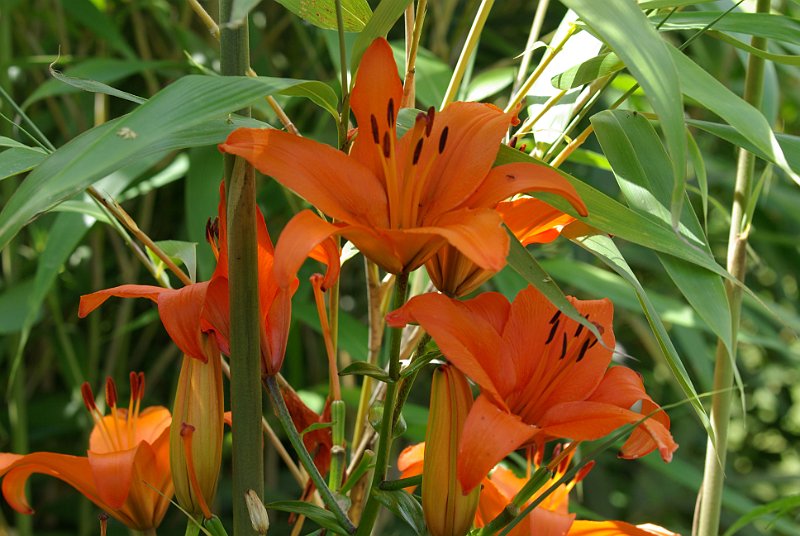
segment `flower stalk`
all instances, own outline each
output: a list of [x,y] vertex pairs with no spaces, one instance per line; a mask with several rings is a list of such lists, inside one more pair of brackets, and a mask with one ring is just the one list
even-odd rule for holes
[[[733,393],[733,381],[738,331],[740,320],[742,293],[742,286],[725,281],[731,314],[733,343],[730,357],[723,342],[719,339],[716,350],[711,415],[711,425],[714,437],[708,439],[704,471],[696,522],[697,534],[719,534],[720,516],[730,417]],[[743,282],[746,274],[746,254],[749,230],[746,220],[746,214],[753,191],[753,180],[755,168],[755,155],[741,147],[739,153],[732,206],[726,269],[737,280]],[[765,65],[764,59],[752,53],[748,60],[745,78],[744,100],[759,109],[763,98]],[[770,0],[757,0],[756,13],[770,13]],[[766,38],[753,36],[751,46],[757,49],[766,50]]]
[[[230,155],[225,155],[224,166],[228,206],[229,236],[230,332],[231,374],[230,396],[233,419],[233,479],[234,533],[238,535],[256,534],[251,524],[245,496],[252,489],[260,500],[263,496],[264,482],[263,472],[263,436],[261,426],[262,405],[260,380],[261,374],[261,360],[259,340],[259,314],[255,208],[255,174],[252,166]],[[240,76],[245,74],[249,66],[248,25],[244,24],[235,29],[223,24],[220,34],[222,75]],[[233,0],[220,0],[220,20],[229,21],[232,12]],[[249,116],[249,110],[242,110],[243,114]]]

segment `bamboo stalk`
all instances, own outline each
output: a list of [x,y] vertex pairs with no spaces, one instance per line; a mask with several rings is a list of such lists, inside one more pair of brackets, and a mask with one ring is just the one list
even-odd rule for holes
[[[719,534],[719,530],[730,417],[733,393],[734,366],[741,309],[742,287],[725,281],[731,313],[733,344],[730,357],[722,340],[718,341],[716,351],[711,416],[711,425],[715,441],[710,438],[707,443],[703,482],[700,492],[699,507],[696,520],[697,534],[702,536]],[[743,282],[746,275],[746,255],[748,235],[745,219],[751,196],[755,166],[755,156],[741,147],[738,158],[730,225],[726,269],[737,279]],[[744,100],[759,109],[763,98],[765,60],[752,53],[748,60],[745,78]],[[770,13],[770,0],[757,0],[756,13]],[[766,50],[766,38],[753,36],[751,47]]]

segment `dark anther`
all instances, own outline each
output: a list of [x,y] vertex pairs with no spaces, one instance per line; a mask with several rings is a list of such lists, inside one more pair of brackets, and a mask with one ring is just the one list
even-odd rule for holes
[[562,348],[561,353],[559,357],[559,359],[563,359],[566,355],[567,347],[567,340],[566,333],[562,333]]
[[388,159],[390,156],[390,143],[389,134],[387,131],[385,134],[384,132],[383,143],[383,151],[384,157]]
[[557,310],[548,323],[551,324],[555,323],[557,321],[561,314],[561,310]]
[[588,347],[590,349],[595,346],[598,342],[598,340],[595,336],[592,341]]
[[559,323],[555,322],[552,326],[545,344],[549,344],[552,340],[559,325]]
[[412,164],[415,165],[418,163],[420,157],[423,144],[423,139],[419,139],[414,150]]
[[445,148],[447,140],[448,133],[449,131],[449,127],[445,126],[441,133],[440,137],[438,151],[439,149],[439,154],[442,154]]
[[509,145],[511,148],[515,148],[517,143],[518,139],[515,135],[514,137],[512,137],[509,143]]
[[[584,325],[583,324],[579,324],[577,329],[574,335],[574,337],[578,337],[582,331],[584,327]],[[589,319],[589,314],[586,314],[584,318],[588,321]]]
[[430,136],[434,120],[435,112],[435,108],[432,106],[427,109],[427,120],[425,134],[426,137]]
[[392,97],[389,100],[387,111],[387,117],[388,125],[391,129],[395,124],[395,118],[394,101]]
[[373,139],[375,144],[380,144],[380,139],[379,132],[377,120],[374,114],[370,118]]
[[579,352],[576,362],[580,362],[584,357],[587,350],[588,350],[590,342],[588,338],[587,340],[585,340],[580,349]]

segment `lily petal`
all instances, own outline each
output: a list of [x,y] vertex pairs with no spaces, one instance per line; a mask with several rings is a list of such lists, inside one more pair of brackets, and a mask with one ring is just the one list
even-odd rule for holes
[[184,353],[204,362],[208,359],[205,353],[200,328],[202,315],[209,281],[185,286],[179,289],[161,293],[158,301],[159,315],[165,328],[173,341]]
[[368,168],[341,152],[327,145],[276,130],[240,128],[231,133],[224,144],[218,147],[224,152],[244,157],[261,172],[270,176],[337,220],[367,222],[372,225],[384,227],[388,225],[386,193],[380,180]]
[[[412,298],[402,307],[386,315],[386,322],[393,327],[401,327],[411,323],[418,323],[429,333],[447,358],[482,388],[484,395],[488,395],[499,404],[504,404],[499,386],[507,384],[508,371],[497,361],[493,359],[502,343],[498,332],[493,324],[485,320],[480,312],[488,310],[498,311],[496,304],[489,305],[485,302],[505,300],[502,296],[494,293],[486,293],[473,300],[458,302],[439,294],[429,293]],[[463,329],[467,325],[471,329]]]
[[[293,217],[286,225],[278,240],[275,253],[274,276],[277,285],[281,288],[289,288],[296,280],[297,274],[303,262],[314,252],[320,257],[318,248],[319,244],[326,244],[328,238],[341,233],[345,225],[328,223],[320,218],[310,210],[304,210]],[[324,258],[329,262],[328,267],[329,274],[326,274],[326,282],[338,278],[339,264],[338,256],[330,250],[330,245],[324,245],[325,249]]]
[[418,167],[423,170],[430,166],[421,198],[420,221],[426,224],[445,212],[460,206],[482,183],[489,172],[498,152],[500,142],[515,118],[513,113],[506,114],[494,105],[468,102],[457,102],[451,104],[435,115],[433,126],[429,137],[422,149]]
[[88,451],[89,465],[101,499],[113,509],[118,509],[122,507],[128,496],[133,478],[134,464],[138,451],[144,444],[140,444],[130,449],[99,453]]
[[[465,492],[469,492],[482,481],[491,469],[507,455],[532,439],[540,431],[535,427],[524,423],[516,416],[502,410],[488,399],[484,394],[476,399],[465,423],[457,461],[459,479]],[[492,434],[486,434],[489,429]]]
[[161,287],[146,285],[136,285],[128,284],[102,290],[86,295],[81,296],[80,301],[78,314],[79,318],[83,318],[100,306],[111,297],[132,298],[146,298],[157,303],[160,295],[171,290]]
[[582,217],[588,215],[586,207],[571,183],[556,171],[549,167],[532,163],[517,162],[498,166],[491,169],[481,184],[462,205],[468,207],[493,207],[499,202],[519,193],[526,192],[544,192],[558,194],[568,201]]
[[560,234],[560,229],[574,221],[573,217],[535,198],[526,197],[507,202],[498,203],[495,209],[501,216],[505,224],[523,245],[529,245],[535,243],[547,243],[556,239]]
[[578,520],[573,523],[568,533],[569,536],[651,536],[655,535],[664,536],[678,536],[680,535],[654,525],[648,524],[636,526],[620,521],[594,521]]

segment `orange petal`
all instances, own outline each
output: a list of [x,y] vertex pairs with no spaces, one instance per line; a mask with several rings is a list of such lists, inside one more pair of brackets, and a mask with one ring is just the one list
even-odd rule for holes
[[[351,96],[351,106],[355,115],[358,127],[358,133],[351,150],[351,156],[369,169],[377,177],[384,177],[379,153],[384,133],[388,133],[389,137],[396,138],[396,119],[402,99],[403,88],[391,48],[385,39],[379,38],[374,40],[362,57]],[[390,100],[393,116],[389,117]],[[378,143],[374,142],[377,136]],[[375,119],[373,128],[373,115]]]
[[92,477],[91,469],[87,458],[44,452],[39,452],[21,456],[4,454],[0,459],[0,477],[4,476],[2,484],[3,495],[11,507],[20,513],[32,514],[33,510],[30,506],[25,496],[25,485],[31,474],[37,473],[56,477],[70,485],[104,510],[111,510],[100,498],[97,488]]
[[100,306],[111,297],[134,298],[147,298],[156,303],[160,295],[171,290],[160,287],[145,285],[122,285],[117,287],[102,290],[86,295],[81,296],[78,315],[83,318]]
[[469,492],[487,475],[490,470],[506,456],[533,438],[538,432],[537,428],[524,423],[516,416],[501,409],[482,394],[475,402],[465,423],[457,461],[459,479],[465,492]]
[[179,289],[162,293],[158,300],[159,315],[165,328],[173,341],[184,353],[202,361],[207,362],[202,339],[201,320],[209,281],[185,286]]
[[[498,350],[503,345],[495,324],[484,319],[482,313],[488,309],[496,312],[500,307],[483,305],[491,301],[506,301],[501,295],[493,293],[485,293],[475,299],[464,302],[456,301],[439,294],[429,293],[412,298],[402,307],[386,315],[386,322],[393,327],[400,327],[410,323],[418,323],[432,337],[448,360],[474,381],[481,386],[484,395],[488,395],[500,405],[503,399],[501,386],[514,384],[508,381],[508,370],[497,360]],[[467,325],[471,329],[463,329]]]
[[544,192],[558,194],[568,201],[582,217],[588,214],[586,207],[571,183],[555,170],[547,166],[538,164],[517,162],[498,166],[492,169],[486,176],[484,180],[471,196],[462,205],[466,207],[493,207],[499,202],[519,193],[526,192]]
[[262,361],[265,370],[268,375],[275,375],[280,371],[285,355],[291,321],[291,299],[297,288],[296,284],[288,288],[279,289],[262,324],[263,330],[261,337]]
[[172,418],[169,410],[162,406],[150,406],[139,413],[136,423],[134,439],[134,443],[138,443],[143,441],[151,445],[155,445],[163,435],[165,431],[169,429]]
[[129,494],[134,472],[134,462],[141,443],[135,447],[125,450],[120,450],[100,453],[89,451],[88,458],[92,475],[97,486],[98,493],[102,500],[114,509],[120,509],[125,502]]
[[421,198],[420,221],[428,223],[443,213],[462,205],[482,183],[489,172],[499,149],[500,142],[514,119],[514,113],[505,114],[498,108],[489,104],[458,102],[450,105],[435,115],[432,131],[423,146],[418,167],[423,170],[433,160]]
[[[576,516],[575,514],[567,514],[551,511],[540,507],[534,509],[528,517],[528,525],[527,530],[521,534],[541,536],[565,536],[568,532]],[[520,523],[515,529],[525,525]]]
[[562,227],[574,221],[573,217],[560,211],[537,199],[526,197],[507,202],[501,202],[494,208],[501,216],[505,224],[523,245],[528,245],[534,243],[549,243],[559,236]]
[[569,536],[650,536],[654,535],[667,536],[679,536],[679,535],[655,525],[648,524],[636,526],[620,521],[592,521],[578,520],[573,523],[568,533]]
[[[330,236],[342,233],[343,224],[335,225],[323,220],[309,210],[304,210],[293,217],[285,227],[277,243],[275,255],[274,274],[277,285],[282,288],[289,288],[296,280],[297,274],[302,264],[316,247],[325,242]],[[338,257],[335,262],[331,262],[328,269],[338,271]]]
[[263,173],[272,177],[332,217],[349,222],[362,222],[378,226],[388,225],[386,195],[381,181],[367,168],[354,159],[327,145],[276,130],[240,128],[231,133],[225,143],[219,146],[220,150],[243,157]]
[[422,474],[425,448],[425,443],[421,442],[407,447],[402,451],[398,457],[397,464],[397,468],[401,472],[400,479],[408,478]]
[[218,277],[214,276],[208,283],[203,311],[201,321],[201,329],[205,332],[213,332],[215,336],[218,347],[223,354],[230,355],[230,316],[229,293],[229,286],[227,277]]
[[404,232],[413,233],[435,234],[440,236],[483,269],[494,271],[499,271],[505,266],[509,245],[509,239],[505,231],[502,227],[502,220],[494,210],[488,209],[463,209],[444,214],[430,225],[432,226],[408,229]]
[[[642,414],[608,404],[586,401],[584,402],[568,402],[552,406],[539,421],[543,433],[552,438],[569,438],[577,441],[594,440],[605,436],[623,425],[636,423],[642,418]],[[622,456],[629,458],[635,458],[645,455],[657,447],[664,461],[670,461],[673,453],[678,447],[668,430],[659,422],[653,419],[648,419],[639,426],[651,437],[653,448],[646,452],[638,451]]]

